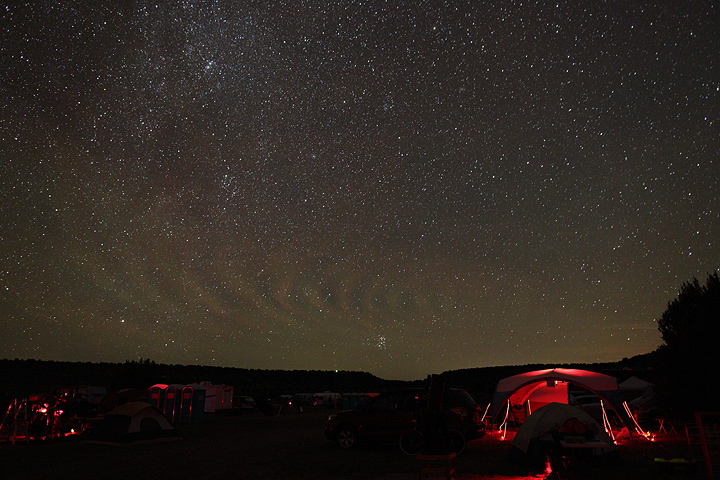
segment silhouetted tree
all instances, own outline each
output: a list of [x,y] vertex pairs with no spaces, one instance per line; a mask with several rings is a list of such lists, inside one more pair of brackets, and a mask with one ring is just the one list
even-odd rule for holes
[[657,388],[663,402],[675,416],[690,418],[695,411],[717,411],[720,397],[720,362],[718,362],[718,351],[720,347],[720,280],[717,271],[709,276],[704,286],[696,279],[685,283],[680,290],[677,298],[669,303],[667,309],[657,323],[664,343],[658,350],[656,369],[657,379]]
[[141,357],[139,361],[132,360],[132,361],[127,360],[122,365],[116,381],[118,385],[113,387],[118,389],[125,388],[135,388],[144,390],[157,383],[161,366],[157,364],[149,359],[142,359]]

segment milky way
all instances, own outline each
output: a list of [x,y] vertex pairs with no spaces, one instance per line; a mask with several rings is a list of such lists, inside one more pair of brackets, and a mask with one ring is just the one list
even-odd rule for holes
[[720,13],[716,2],[556,2],[539,5],[514,2],[307,1],[118,2],[98,1],[20,3],[3,7],[1,14],[0,233],[0,357],[116,362],[147,357],[157,362],[271,369],[363,370],[388,378],[414,379],[451,369],[509,364],[613,361],[653,350],[661,343],[656,321],[684,282],[720,268]]

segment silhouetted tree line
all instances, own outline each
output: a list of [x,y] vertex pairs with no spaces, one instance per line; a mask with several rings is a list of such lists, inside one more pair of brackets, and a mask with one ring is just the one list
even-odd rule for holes
[[339,392],[379,392],[407,384],[411,382],[385,380],[365,372],[296,370],[265,370],[189,365],[166,365],[142,358],[118,363],[63,362],[35,360],[0,360],[0,378],[4,379],[0,387],[0,399],[5,403],[10,399],[34,394],[49,393],[52,388],[58,386],[102,386],[111,391],[129,388],[145,390],[155,384],[187,384],[207,381],[216,384],[232,385],[236,394],[273,398],[283,394],[312,393],[329,390]]
[[[427,380],[403,381],[385,380],[366,372],[298,370],[266,370],[190,365],[166,365],[143,358],[118,363],[61,362],[34,360],[0,360],[0,378],[4,379],[0,387],[0,400],[6,402],[15,397],[21,397],[31,394],[48,393],[55,386],[105,386],[110,392],[128,388],[146,390],[154,384],[186,384],[208,381],[214,384],[232,385],[236,394],[248,395],[258,398],[274,398],[284,394],[313,393],[329,390],[341,393],[360,392],[381,392],[404,386],[418,386]],[[444,372],[448,385],[466,388],[481,406],[485,406],[490,400],[498,381],[502,378],[531,370],[556,367],[579,368],[601,372],[623,379],[642,371],[640,375],[649,380],[645,366],[649,363],[645,354],[616,363],[598,364],[546,365],[542,364],[475,368]]]
[[720,364],[718,352],[720,348],[720,279],[717,271],[709,275],[704,285],[696,279],[683,284],[676,299],[670,302],[658,322],[658,328],[665,343],[658,348],[654,366],[657,377],[656,387],[662,403],[667,407],[670,415],[679,418],[690,419],[695,411],[715,412],[719,411],[720,385]]

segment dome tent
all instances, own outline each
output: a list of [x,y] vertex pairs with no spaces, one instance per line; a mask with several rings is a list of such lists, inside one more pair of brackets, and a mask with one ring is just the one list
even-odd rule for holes
[[641,395],[647,391],[653,389],[654,384],[646,381],[635,376],[632,376],[618,385],[619,390],[625,394],[632,393],[637,396]]
[[122,405],[107,413],[101,422],[96,426],[88,431],[87,441],[91,443],[98,443],[114,445],[125,445],[137,443],[146,443],[180,439],[175,429],[158,409],[145,402],[131,402]]
[[563,468],[564,447],[561,441],[565,439],[571,443],[588,444],[587,448],[583,446],[582,451],[586,456],[601,455],[606,459],[605,454],[619,451],[617,447],[610,436],[606,433],[599,423],[578,407],[570,405],[552,402],[534,411],[520,427],[514,437],[508,459],[514,463],[524,465],[530,470],[536,472],[543,471],[546,459],[551,461],[553,471]]
[[619,390],[617,380],[611,376],[585,370],[556,368],[528,372],[508,377],[499,381],[495,392],[493,396],[491,412],[491,423],[496,423],[503,406],[510,402],[514,405],[523,404],[536,388],[542,385],[548,385],[555,381],[566,382],[583,388],[595,394],[612,408],[630,432],[634,428],[632,420],[627,413],[623,405],[623,400]]
[[578,407],[559,403],[550,403],[532,413],[518,430],[512,442],[513,446],[526,453],[532,440],[552,431],[560,428],[572,419],[578,419],[587,430],[589,436],[593,439],[601,441],[608,445],[608,450],[618,450],[612,439],[596,421]]

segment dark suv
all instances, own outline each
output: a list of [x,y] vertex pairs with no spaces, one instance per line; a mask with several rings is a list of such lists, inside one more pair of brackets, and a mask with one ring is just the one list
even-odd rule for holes
[[[404,431],[415,426],[427,410],[428,400],[428,390],[421,388],[408,388],[383,394],[372,399],[365,405],[355,410],[342,411],[329,416],[324,428],[326,438],[338,444],[343,448],[353,448],[359,441],[398,442]],[[443,397],[442,416],[446,419],[448,428],[456,429],[463,433],[466,439],[479,438],[485,434],[484,425],[481,421],[481,415],[475,402],[465,390],[457,388],[446,388]]]

